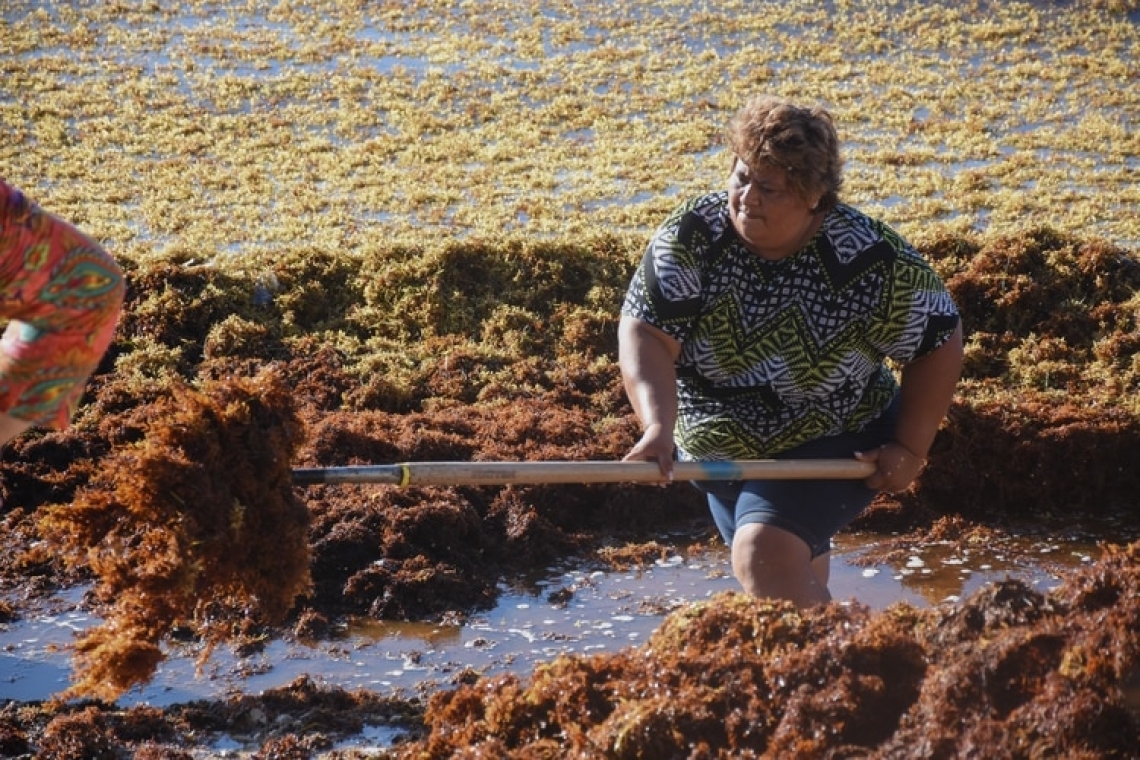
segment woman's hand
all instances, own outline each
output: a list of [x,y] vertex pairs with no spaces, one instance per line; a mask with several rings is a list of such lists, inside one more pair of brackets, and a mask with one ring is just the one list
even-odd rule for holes
[[623,459],[623,461],[656,461],[664,477],[671,481],[673,477],[673,471],[675,444],[672,431],[659,424],[651,424],[646,428],[638,442]]
[[961,372],[963,359],[963,334],[960,322],[948,340],[930,353],[903,368],[902,374],[899,418],[895,433],[896,439],[872,451],[856,453],[856,459],[876,463],[876,471],[864,481],[871,488],[889,493],[898,493],[909,488],[925,465],[925,455],[934,440],[940,425],[947,413]]
[[681,350],[680,343],[658,328],[635,318],[623,316],[619,324],[619,363],[627,396],[643,428],[642,437],[622,461],[657,461],[663,477],[672,481],[675,444],[673,433],[677,412],[677,399],[675,363]]
[[876,463],[876,471],[864,481],[869,488],[889,493],[897,493],[907,490],[915,480],[925,464],[925,458],[921,457],[898,442],[891,442],[867,452],[856,452],[855,456],[857,460]]

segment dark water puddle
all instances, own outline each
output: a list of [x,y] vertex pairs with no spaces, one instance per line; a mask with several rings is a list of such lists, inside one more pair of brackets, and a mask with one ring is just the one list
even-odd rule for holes
[[[280,687],[303,675],[331,685],[410,697],[448,688],[475,676],[507,672],[526,673],[560,655],[613,651],[643,643],[671,611],[736,587],[725,549],[708,549],[693,555],[672,554],[640,569],[616,571],[586,566],[551,567],[534,578],[504,585],[496,608],[473,615],[462,625],[355,620],[335,639],[308,643],[278,639],[253,656],[239,657],[224,649],[215,652],[199,673],[196,668],[197,649],[173,645],[152,682],[121,697],[119,704],[165,706],[200,699],[215,699]],[[1094,560],[1100,552],[1089,537],[1011,538],[997,546],[925,545],[889,562],[867,562],[891,537],[848,533],[838,538],[833,556],[831,589],[836,600],[881,609],[900,601],[922,607],[962,599],[988,583],[1015,577],[1043,594],[1056,586],[1065,570]],[[61,612],[13,622],[0,632],[0,700],[44,700],[67,687],[71,672],[68,645],[74,635],[102,621],[80,608],[83,589],[75,589],[58,600]]]

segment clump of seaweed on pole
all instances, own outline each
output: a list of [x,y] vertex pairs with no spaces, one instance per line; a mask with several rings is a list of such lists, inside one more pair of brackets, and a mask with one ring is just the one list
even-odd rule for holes
[[91,696],[112,701],[133,686],[148,682],[164,657],[161,644],[176,628],[189,629],[204,643],[202,663],[218,643],[239,638],[251,625],[280,623],[310,586],[307,507],[292,490],[290,462],[304,435],[285,380],[269,369],[254,377],[204,382],[199,389],[182,383],[157,402],[143,440],[114,450],[87,488],[79,491],[73,504],[51,506],[40,521],[41,532],[69,566],[89,568],[96,580],[93,593],[106,616],[102,624],[85,632],[75,643],[73,684],[60,698]]

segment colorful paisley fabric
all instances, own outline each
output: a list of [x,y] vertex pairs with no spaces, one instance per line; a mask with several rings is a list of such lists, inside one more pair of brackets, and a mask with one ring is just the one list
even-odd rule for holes
[[63,428],[69,424],[85,386],[111,342],[125,293],[124,275],[114,260],[97,244],[68,223],[44,211],[15,188],[0,180],[0,317],[9,320],[0,342],[0,412],[41,425]]

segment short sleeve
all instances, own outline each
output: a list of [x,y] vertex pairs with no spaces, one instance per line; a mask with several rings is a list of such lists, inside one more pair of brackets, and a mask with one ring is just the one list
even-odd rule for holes
[[676,209],[652,237],[632,278],[622,306],[622,314],[648,322],[678,340],[683,342],[701,309],[703,285],[701,260],[713,246],[714,236],[704,217],[694,210],[694,203],[690,202]]
[[943,281],[922,256],[888,228],[883,235],[897,250],[891,270],[885,308],[879,319],[872,323],[868,339],[887,356],[901,363],[908,363],[930,353],[948,341],[960,322],[959,311]]

